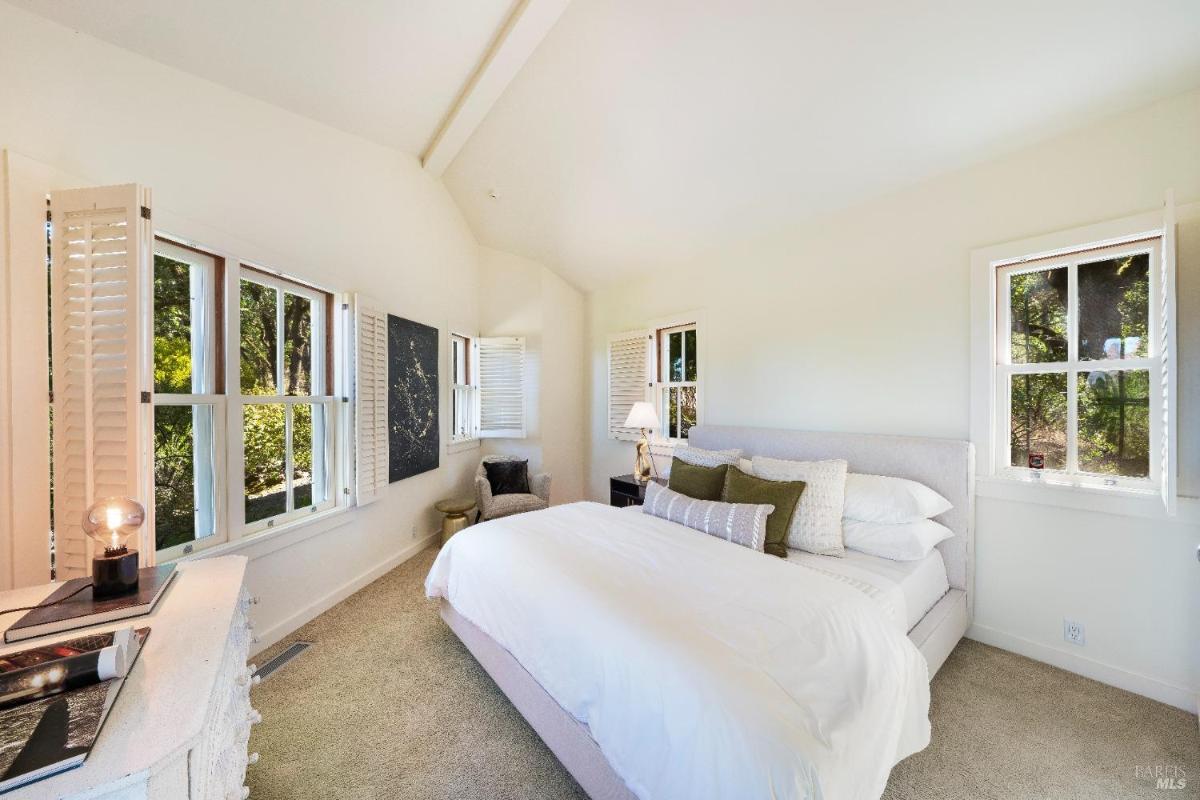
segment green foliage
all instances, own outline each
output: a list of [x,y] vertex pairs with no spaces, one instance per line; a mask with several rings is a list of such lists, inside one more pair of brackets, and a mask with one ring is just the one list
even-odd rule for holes
[[[1140,477],[1149,475],[1149,371],[1143,370],[1098,369],[1077,374],[1078,452],[1080,470],[1093,473]],[[1096,367],[1120,367],[1123,359],[1147,355],[1149,342],[1149,258],[1144,254],[1083,264],[1078,267],[1078,358],[1095,363]],[[1067,268],[1012,275],[1009,284],[1011,328],[1010,346],[1013,363],[1048,363],[1068,360]],[[1011,387],[1011,464],[1025,467],[1029,453],[1043,453],[1046,468],[1060,469],[1066,466],[1067,416],[1067,375],[1065,371],[1045,374],[1013,376]]]

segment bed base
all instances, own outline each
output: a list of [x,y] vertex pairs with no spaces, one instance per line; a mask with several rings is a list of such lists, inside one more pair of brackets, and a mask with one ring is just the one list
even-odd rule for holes
[[[439,605],[442,618],[592,800],[637,800],[606,759],[586,726],[559,705],[505,648],[460,614],[443,599]],[[952,588],[922,619],[908,635],[927,660],[930,680],[966,632],[969,622],[966,593]]]

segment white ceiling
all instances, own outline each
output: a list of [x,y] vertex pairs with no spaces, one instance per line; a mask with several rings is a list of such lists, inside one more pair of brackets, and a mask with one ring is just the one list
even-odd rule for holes
[[[524,33],[527,60],[445,173],[445,181],[482,244],[540,260],[583,289],[623,280],[641,268],[683,264],[702,252],[788,225],[1200,84],[1200,0],[699,0],[573,0],[540,45]],[[9,0],[14,4],[104,40],[333,126],[418,156],[424,151],[513,11],[551,22],[564,0],[95,0]]]
[[12,4],[108,42],[332,126],[417,156],[424,150],[513,8],[514,0],[146,0],[11,0]]
[[1194,0],[934,0],[825,2],[817,0],[574,0],[451,165],[444,178],[483,244],[541,260],[584,289],[624,279],[640,268],[683,263],[709,248],[778,228],[947,170],[986,159],[1030,142],[1200,84],[1200,2]]

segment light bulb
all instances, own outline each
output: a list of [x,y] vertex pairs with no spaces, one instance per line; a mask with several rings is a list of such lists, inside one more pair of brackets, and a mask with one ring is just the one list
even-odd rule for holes
[[99,500],[92,504],[85,513],[82,523],[83,531],[104,549],[105,554],[112,554],[126,551],[125,541],[140,528],[145,519],[145,510],[141,504],[129,498],[115,497],[107,497]]

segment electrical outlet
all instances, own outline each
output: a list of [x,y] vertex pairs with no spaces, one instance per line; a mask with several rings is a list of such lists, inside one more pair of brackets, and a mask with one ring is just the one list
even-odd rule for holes
[[1064,639],[1068,642],[1080,646],[1084,646],[1085,642],[1085,632],[1083,623],[1070,620],[1064,619]]
[[417,522],[414,520],[411,525],[411,535],[412,540],[417,538]]

